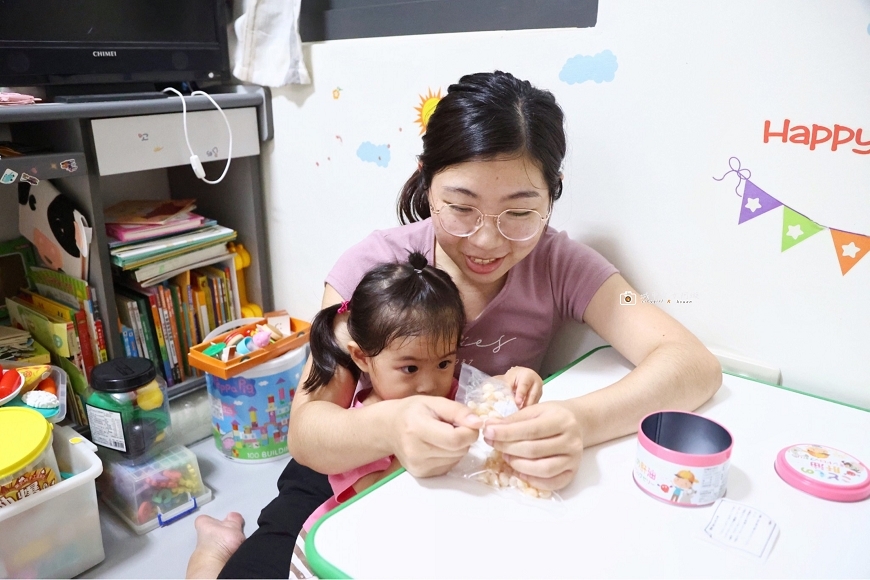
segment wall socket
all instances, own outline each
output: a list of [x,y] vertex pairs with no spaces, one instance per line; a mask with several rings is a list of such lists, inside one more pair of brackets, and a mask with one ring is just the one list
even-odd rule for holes
[[782,377],[780,368],[771,365],[763,362],[754,360],[723,350],[712,348],[709,349],[719,361],[724,371],[749,378],[776,385],[780,385]]

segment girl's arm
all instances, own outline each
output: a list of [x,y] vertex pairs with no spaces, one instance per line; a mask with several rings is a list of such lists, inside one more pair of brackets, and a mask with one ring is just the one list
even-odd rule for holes
[[587,324],[636,366],[626,377],[606,388],[566,401],[544,403],[523,409],[506,420],[488,422],[484,435],[495,447],[507,454],[511,466],[526,475],[530,483],[543,489],[558,489],[570,483],[578,467],[583,448],[635,432],[640,419],[648,413],[664,409],[694,410],[710,398],[721,386],[722,376],[718,361],[699,340],[677,321],[653,305],[640,303],[630,306],[620,304],[619,294],[632,289],[620,274],[613,274],[599,289],[586,309],[584,319]]
[[[322,473],[341,473],[390,455],[395,455],[403,466],[413,475],[422,477],[443,474],[459,461],[476,438],[482,421],[461,404],[439,397],[416,396],[398,400],[384,401],[358,409],[348,410],[356,387],[350,372],[340,368],[331,382],[309,394],[298,388],[293,401],[290,419],[288,443],[290,454],[300,463]],[[322,307],[339,303],[343,298],[327,283],[324,292]],[[348,341],[344,322],[338,322],[336,331],[340,344]],[[300,382],[304,382],[310,370],[310,360],[304,369]]]

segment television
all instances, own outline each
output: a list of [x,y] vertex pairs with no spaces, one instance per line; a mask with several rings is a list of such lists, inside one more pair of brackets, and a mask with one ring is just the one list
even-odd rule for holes
[[115,89],[150,90],[172,84],[230,80],[227,35],[230,8],[225,0],[0,0],[0,87],[45,86],[47,93],[75,92],[75,86],[91,91],[112,85]]

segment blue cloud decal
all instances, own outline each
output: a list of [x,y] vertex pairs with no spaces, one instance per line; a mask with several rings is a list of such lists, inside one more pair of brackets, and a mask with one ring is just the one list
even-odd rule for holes
[[390,160],[390,154],[389,145],[376,145],[370,142],[364,142],[359,147],[357,151],[357,155],[362,161],[374,163],[381,167],[387,167]]
[[559,74],[559,79],[568,84],[576,84],[591,80],[597,83],[613,81],[618,66],[616,57],[610,50],[606,50],[593,56],[588,56],[579,54],[568,59]]

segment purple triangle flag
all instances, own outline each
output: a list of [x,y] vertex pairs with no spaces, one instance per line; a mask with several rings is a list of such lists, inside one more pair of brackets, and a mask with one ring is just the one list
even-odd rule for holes
[[744,190],[741,202],[741,210],[738,225],[750,220],[771,210],[783,205],[783,204],[759,188],[749,180],[745,180]]

